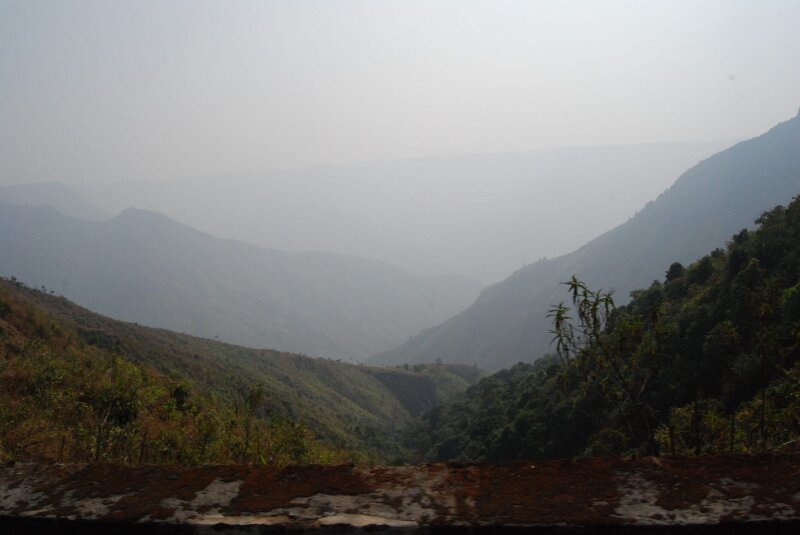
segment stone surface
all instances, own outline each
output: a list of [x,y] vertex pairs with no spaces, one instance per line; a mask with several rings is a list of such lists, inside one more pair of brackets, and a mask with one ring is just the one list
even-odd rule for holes
[[472,531],[506,529],[586,530],[605,531],[676,528],[693,532],[704,527],[766,526],[800,532],[800,454],[765,454],[759,455],[619,459],[599,458],[504,464],[433,464],[413,466],[365,468],[348,465],[275,468],[252,466],[154,466],[132,467],[108,465],[8,464],[0,467],[0,526],[35,526],[39,532],[49,525],[62,534],[70,525],[81,526],[73,532],[86,532],[91,526],[139,528],[165,532],[205,532],[255,532],[262,530]]

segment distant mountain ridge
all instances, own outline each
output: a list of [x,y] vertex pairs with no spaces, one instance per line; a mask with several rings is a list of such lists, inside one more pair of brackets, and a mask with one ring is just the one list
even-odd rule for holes
[[[183,223],[216,236],[238,239],[264,247],[295,251],[326,251],[377,259],[420,274],[459,273],[487,283],[496,283],[532,259],[566,253],[625,220],[629,214],[670,186],[678,175],[703,158],[730,146],[734,141],[683,142],[565,148],[540,151],[445,156],[392,161],[343,164],[273,172],[259,172],[164,180],[69,184],[86,199],[112,214],[132,206],[164,213]],[[563,223],[557,232],[532,232],[561,219]],[[590,226],[580,215],[595,207]],[[565,204],[573,210],[570,220],[561,218]],[[577,188],[586,193],[582,198],[572,195]]]
[[41,182],[30,184],[23,184],[0,187],[0,204],[10,204],[28,206],[50,206],[67,216],[80,219],[93,220],[102,220],[107,219],[111,216],[87,201],[73,189],[59,182]]
[[0,209],[0,275],[16,277],[35,287],[44,286],[102,314],[126,320],[253,347],[266,347],[317,356],[357,358],[397,345],[426,326],[432,325],[466,307],[478,293],[480,284],[461,278],[425,278],[380,262],[325,253],[293,253],[258,248],[241,242],[216,238],[149,211],[130,209],[105,222],[76,220],[47,207],[3,205]]
[[683,174],[674,185],[625,223],[591,241],[574,252],[554,259],[542,260],[519,270],[503,281],[484,290],[473,305],[437,327],[426,330],[396,349],[373,356],[369,361],[375,364],[392,364],[430,362],[440,358],[446,362],[474,363],[484,368],[495,370],[518,362],[536,360],[550,349],[549,321],[545,316],[551,305],[568,299],[562,283],[574,274],[594,288],[615,288],[618,302],[625,302],[629,292],[660,278],[673,261],[688,263],[715,247],[721,247],[734,232],[750,226],[761,213],[779,204],[785,204],[800,191],[800,116],[779,124],[761,136],[742,142],[703,161]]

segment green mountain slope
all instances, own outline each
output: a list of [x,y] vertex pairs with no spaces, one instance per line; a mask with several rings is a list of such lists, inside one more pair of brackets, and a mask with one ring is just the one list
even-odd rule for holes
[[85,345],[117,355],[130,362],[147,366],[169,378],[188,381],[198,391],[214,395],[225,402],[240,404],[258,385],[264,389],[262,416],[278,416],[302,422],[328,443],[344,449],[364,451],[376,458],[385,460],[403,453],[397,443],[398,433],[418,414],[450,396],[465,389],[480,378],[482,372],[471,366],[420,366],[409,369],[384,369],[352,365],[330,360],[268,350],[256,350],[110,319],[78,306],[64,298],[25,288],[3,279],[0,283],[0,296],[25,303],[36,313],[44,314],[63,329],[74,333]]
[[[753,451],[795,443],[800,439],[800,196],[787,207],[777,207],[760,218],[758,231],[740,231],[723,251],[718,249],[686,268],[676,262],[669,267],[666,280],[634,293],[631,303],[599,318],[599,329],[588,329],[593,335],[576,345],[570,355],[550,356],[533,364],[519,364],[483,380],[457,399],[426,414],[424,427],[414,432],[418,446],[434,459],[463,458],[501,460],[593,454],[703,453],[729,451]],[[587,294],[589,317],[600,294]],[[585,300],[579,287],[578,304]],[[577,319],[576,306],[569,314]],[[567,287],[560,287],[567,299]]]
[[0,276],[15,276],[35,287],[44,286],[107,316],[253,347],[267,347],[319,356],[355,359],[398,344],[414,334],[464,308],[477,295],[479,284],[460,278],[425,278],[376,261],[322,253],[293,253],[257,248],[238,241],[218,239],[151,212],[130,209],[107,222],[92,222],[69,218],[48,207],[0,205]]
[[342,462],[361,455],[321,443],[305,425],[282,416],[264,414],[258,389],[251,389],[246,400],[231,396],[226,400],[197,388],[189,381],[166,377],[147,364],[122,359],[111,347],[115,345],[112,336],[77,329],[59,320],[37,301],[47,298],[3,280],[0,284],[0,461],[112,462],[129,464],[156,463],[232,463],[253,462],[273,464]]
[[522,361],[533,361],[548,351],[551,337],[546,313],[551,305],[564,299],[558,284],[574,274],[594,288],[616,288],[619,298],[661,276],[664,266],[674,261],[690,262],[722,242],[733,232],[748,225],[761,213],[800,192],[800,116],[775,127],[761,136],[738,144],[703,161],[682,175],[675,184],[624,224],[602,235],[570,254],[524,267],[500,283],[485,289],[473,305],[441,325],[427,330],[395,349],[372,357],[369,362],[380,364],[431,362],[438,358],[446,362],[475,363],[483,368],[495,370]]

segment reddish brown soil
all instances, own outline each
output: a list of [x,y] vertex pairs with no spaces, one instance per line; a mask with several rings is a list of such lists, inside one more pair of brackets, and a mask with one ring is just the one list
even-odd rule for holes
[[[800,454],[791,454],[733,455],[620,459],[598,458],[501,464],[432,464],[409,467],[358,468],[351,465],[274,468],[247,466],[154,466],[130,467],[107,465],[7,465],[0,468],[0,516],[18,517],[32,512],[34,517],[89,518],[105,522],[151,522],[173,518],[176,503],[189,504],[211,485],[230,482],[237,491],[223,502],[202,502],[191,511],[201,517],[209,511],[224,518],[252,519],[283,515],[284,528],[320,526],[315,522],[328,516],[362,515],[424,526],[478,526],[561,525],[606,527],[662,521],[705,513],[697,504],[738,504],[733,517],[709,516],[712,522],[765,520],[800,521]],[[635,503],[631,507],[631,489],[644,488],[640,518]],[[300,507],[308,513],[300,520],[279,511]],[[91,516],[88,505],[101,503],[108,510]],[[309,505],[312,495],[333,501],[322,506]],[[627,493],[626,514],[619,514],[623,494]]]
[[532,518],[542,524],[555,524],[559,523],[600,525],[617,522],[609,516],[619,498],[617,488],[612,477],[611,466],[621,464],[620,460],[598,459],[580,459],[493,465],[477,465],[453,470],[450,475],[450,483],[459,505],[459,513],[473,522],[489,522],[501,525],[530,523]]
[[310,465],[290,467],[278,470],[265,468],[252,468],[245,474],[239,495],[225,510],[233,515],[255,511],[267,511],[280,508],[290,508],[292,499],[320,494],[343,495],[354,495],[371,493],[373,489],[368,485],[361,474],[356,471],[352,465],[325,466]]

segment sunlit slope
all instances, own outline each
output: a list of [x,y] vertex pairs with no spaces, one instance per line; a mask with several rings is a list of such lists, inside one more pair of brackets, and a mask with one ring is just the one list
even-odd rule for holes
[[243,399],[254,386],[262,385],[265,391],[267,411],[305,422],[324,439],[339,446],[385,453],[397,451],[395,434],[415,416],[453,394],[462,391],[480,378],[482,372],[471,366],[429,366],[391,370],[352,365],[330,360],[268,350],[255,350],[110,319],[78,306],[63,298],[19,287],[7,281],[0,281],[0,292],[27,302],[77,333],[87,344],[118,354],[131,361],[147,364],[169,377],[191,380],[201,390],[216,393],[224,399],[234,401]]
[[[558,284],[575,274],[594,288],[615,288],[618,301],[625,302],[629,292],[662,277],[665,267],[674,261],[687,263],[724,243],[736,230],[752,226],[754,219],[764,211],[785,202],[800,191],[800,117],[778,125],[761,136],[738,144],[703,161],[683,174],[674,185],[625,223],[593,240],[571,254],[525,266],[503,281],[485,290],[472,306],[441,325],[425,331],[396,349],[373,357],[374,364],[428,362],[439,358],[446,362],[473,363],[488,369],[498,369],[518,362],[535,360],[549,350],[550,326],[546,314],[550,306],[564,299],[563,287]],[[563,220],[571,218],[569,207],[564,207]],[[549,229],[531,229],[532,232],[545,232]]]
[[102,314],[119,319],[254,347],[267,347],[311,355],[353,359],[396,346],[414,334],[455,314],[474,300],[481,285],[459,277],[422,277],[383,263],[360,258],[322,253],[294,253],[260,248],[236,241],[220,239],[180,224],[158,213],[129,209],[107,222],[90,222],[69,218],[48,207],[0,205],[0,276],[15,276],[35,287],[44,286]]
[[130,464],[180,463],[185,464],[259,463],[264,464],[315,463],[340,463],[348,460],[369,458],[364,450],[347,450],[324,443],[303,423],[272,411],[257,388],[251,388],[244,397],[231,392],[222,397],[174,373],[169,378],[142,361],[132,362],[119,356],[113,334],[88,331],[64,321],[48,309],[46,298],[15,283],[0,281],[0,461],[96,462]]

